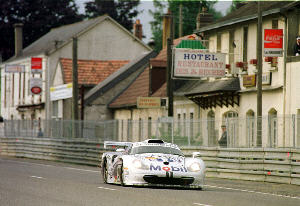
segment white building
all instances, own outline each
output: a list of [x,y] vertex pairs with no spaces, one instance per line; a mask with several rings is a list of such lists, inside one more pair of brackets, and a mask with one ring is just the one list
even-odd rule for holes
[[[48,119],[52,117],[52,106],[49,100],[49,88],[54,77],[54,72],[57,67],[60,58],[72,58],[72,37],[78,37],[78,59],[93,60],[125,60],[129,61],[134,59],[143,53],[151,51],[151,48],[149,47],[138,38],[124,28],[110,17],[105,15],[96,18],[52,29],[51,31],[24,49],[22,49],[22,43],[20,43],[15,56],[0,65],[1,69],[1,115],[6,119]],[[31,95],[30,90],[30,77],[41,78],[43,82],[41,95]],[[42,66],[43,70],[41,74],[33,74],[31,71],[31,57],[38,57],[42,58]],[[5,71],[5,66],[10,65],[25,65],[25,72],[9,73]],[[19,32],[17,41],[23,40]],[[17,27],[16,31],[22,31],[21,27]]]

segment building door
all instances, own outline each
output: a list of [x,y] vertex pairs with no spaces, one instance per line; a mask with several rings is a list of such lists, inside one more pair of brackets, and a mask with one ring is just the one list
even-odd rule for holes
[[227,128],[227,146],[230,147],[238,147],[239,142],[238,139],[239,138],[238,131],[238,113],[233,111],[228,111],[230,112],[225,113],[223,117],[224,117],[223,121],[224,121]]
[[247,145],[249,147],[256,147],[256,143],[255,126],[255,121],[254,112],[251,110],[249,110],[246,115],[246,129]]

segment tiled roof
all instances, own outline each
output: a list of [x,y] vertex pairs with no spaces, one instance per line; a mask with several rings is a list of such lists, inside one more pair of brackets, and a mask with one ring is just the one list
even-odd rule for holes
[[[74,23],[72,24],[66,25],[51,29],[49,32],[34,42],[27,47],[23,49],[22,56],[19,56],[21,57],[25,57],[42,53],[46,53],[51,51],[55,49],[68,41],[69,41],[73,38],[72,37],[81,32],[104,20],[104,19],[109,18],[107,15],[104,15],[99,17]],[[12,57],[12,58],[7,61],[11,61],[19,57]]]
[[165,82],[155,93],[150,96],[155,97],[166,97],[167,95],[167,85]]
[[137,97],[148,97],[149,95],[149,67],[147,67],[137,78],[122,94],[109,105],[110,108],[117,108],[129,106],[135,106],[137,103]]
[[[220,27],[227,26],[240,23],[246,21],[252,20],[257,18],[258,5],[256,0],[252,2],[249,2],[243,6],[238,9],[219,19],[214,23],[208,25],[201,28],[197,31],[194,31],[197,33],[205,31],[207,31],[220,28]],[[291,1],[261,1],[261,5],[262,15],[271,15],[269,14],[279,13],[282,9],[286,9],[292,7],[297,6],[299,3]]]
[[[106,61],[94,60],[78,60],[78,84],[83,85],[95,85],[104,80],[113,73],[120,69],[123,66],[129,62],[130,61],[124,60],[110,60]],[[62,67],[63,73],[64,83],[71,83],[72,81],[72,59],[65,58],[61,58],[60,61]]]
[[155,51],[148,51],[150,52],[145,52],[133,60],[132,60],[117,71],[101,82],[89,91],[85,96],[85,101],[84,101],[86,105],[90,104],[99,97],[103,95],[104,93],[108,92],[117,85],[122,84],[123,80],[130,77],[131,78],[133,77],[132,81],[128,82],[128,85],[127,82],[124,87],[123,85],[123,90],[119,90],[117,94],[114,94],[113,99],[108,100],[110,101],[109,102],[113,101],[114,98],[123,92],[140,74],[147,66],[150,58],[152,58],[156,56],[157,55]]

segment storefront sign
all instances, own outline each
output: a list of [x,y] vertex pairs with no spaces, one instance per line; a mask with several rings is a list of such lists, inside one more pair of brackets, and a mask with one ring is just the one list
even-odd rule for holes
[[262,76],[262,85],[271,85],[271,73],[269,72],[267,73],[263,73]]
[[5,72],[8,73],[24,73],[25,71],[25,65],[5,65]]
[[41,73],[42,71],[42,58],[36,57],[32,57],[31,60],[31,72],[34,73]]
[[264,32],[264,56],[274,57],[278,57],[283,55],[283,30],[281,29],[265,29]]
[[72,83],[68,83],[70,84],[66,84],[53,87],[50,87],[50,101],[54,101],[63,99],[72,98],[72,93],[73,89],[72,87]]
[[252,87],[256,86],[256,75],[246,75],[244,76],[243,77],[243,86],[246,87]]
[[30,81],[30,91],[32,95],[40,95],[42,91],[42,78],[31,78]]
[[161,101],[159,97],[138,97],[137,100],[137,108],[160,108],[161,106]]
[[189,49],[177,48],[173,50],[174,57],[173,66],[173,78],[190,78],[213,77],[223,77],[225,74],[225,69],[226,65],[225,58],[225,54],[219,53],[208,53],[203,50],[193,49]]

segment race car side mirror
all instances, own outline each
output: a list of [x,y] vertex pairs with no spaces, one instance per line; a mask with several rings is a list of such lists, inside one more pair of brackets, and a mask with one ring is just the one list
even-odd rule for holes
[[192,155],[193,158],[199,157],[201,154],[200,152],[193,152]]
[[122,148],[119,148],[115,151],[118,152],[124,152],[126,150]]

